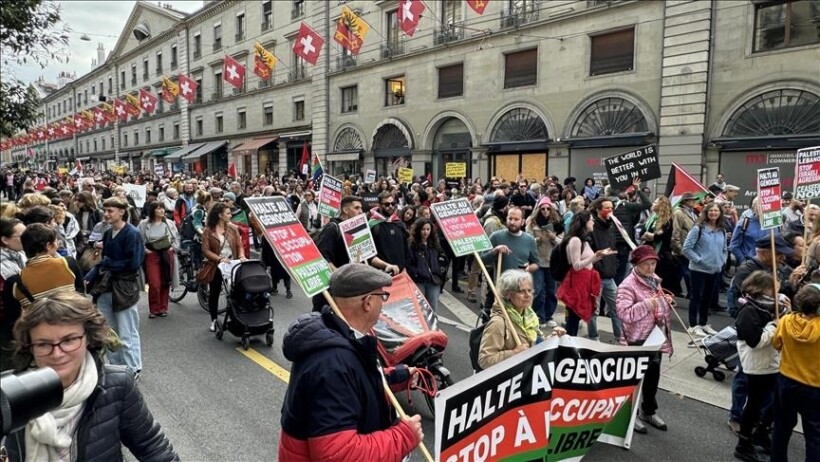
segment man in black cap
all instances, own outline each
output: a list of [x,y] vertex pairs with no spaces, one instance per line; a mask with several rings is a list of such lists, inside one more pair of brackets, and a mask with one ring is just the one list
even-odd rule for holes
[[344,319],[338,316],[326,305],[321,312],[302,315],[288,330],[283,340],[283,354],[293,363],[288,387],[282,409],[279,460],[329,460],[332,455],[333,460],[400,460],[411,452],[423,438],[420,415],[398,419],[385,397],[382,382],[382,374],[389,384],[398,385],[416,375],[416,371],[403,365],[382,370],[377,358],[376,338],[369,334],[390,294],[383,289],[392,285],[392,277],[364,264],[347,264],[333,273],[328,290]]
[[[691,193],[684,193],[678,201],[678,207],[673,211],[672,218],[673,230],[671,240],[671,251],[678,261],[679,265],[686,289],[686,297],[691,297],[691,284],[689,274],[689,260],[682,254],[682,247],[687,235],[694,225],[697,217],[694,207],[696,196]],[[680,293],[675,293],[676,296],[680,296]]]

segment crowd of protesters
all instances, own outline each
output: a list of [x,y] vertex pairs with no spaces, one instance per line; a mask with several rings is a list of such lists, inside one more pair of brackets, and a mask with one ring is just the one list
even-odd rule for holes
[[[64,292],[88,293],[123,345],[107,356],[109,362],[122,365],[137,379],[142,370],[137,303],[144,280],[148,287],[149,319],[168,317],[168,292],[177,282],[178,252],[190,251],[199,269],[197,281],[209,285],[210,330],[214,331],[221,281],[218,264],[226,260],[250,258],[252,247],[269,268],[275,287],[282,281],[288,298],[292,298],[291,281],[249,213],[245,197],[284,196],[334,271],[350,263],[337,223],[367,212],[377,252],[366,264],[392,275],[406,270],[434,311],[444,290],[466,294],[468,302],[481,303],[482,318],[490,323],[481,342],[480,363],[487,367],[543,340],[550,333],[578,335],[583,322],[588,339],[599,340],[596,315],[609,317],[615,341],[629,346],[643,343],[656,325],[668,336],[647,372],[636,432],[647,433],[644,423],[666,431],[656,399],[662,353],[672,355],[672,314],[678,300],[688,299],[688,332],[696,341],[717,333],[709,322],[710,314],[723,311],[736,318],[741,365],[733,380],[733,399],[729,425],[739,438],[733,455],[746,461],[784,460],[789,437],[800,413],[809,459],[820,458],[820,369],[815,358],[820,357],[820,216],[817,205],[805,204],[783,193],[783,222],[772,247],[768,230],[763,230],[756,198],[742,214],[735,203],[739,189],[718,177],[705,194],[686,193],[676,198],[656,196],[637,179],[622,192],[588,178],[578,185],[575,178],[468,180],[431,182],[424,176],[402,185],[390,176],[366,185],[360,177],[344,177],[340,216],[329,220],[319,215],[314,185],[294,171],[282,176],[173,175],[163,178],[151,173],[124,175],[87,171],[80,176],[6,171],[4,177],[0,252],[2,256],[3,368],[7,365],[8,340],[14,321],[36,300]],[[484,280],[478,260],[455,256],[431,212],[430,204],[460,198],[469,200],[493,247],[479,256],[500,290],[501,307]],[[553,252],[563,252],[569,269],[560,282],[550,269]],[[124,184],[146,185],[145,205],[140,208],[125,192]],[[504,309],[514,324],[518,341],[506,333],[498,319]],[[555,320],[560,301],[564,306],[565,331]],[[319,295],[313,301],[314,311],[322,311],[326,301]],[[718,303],[720,291],[726,291],[727,307]],[[36,274],[45,272],[56,277],[41,280]],[[782,298],[776,313],[774,299]]]

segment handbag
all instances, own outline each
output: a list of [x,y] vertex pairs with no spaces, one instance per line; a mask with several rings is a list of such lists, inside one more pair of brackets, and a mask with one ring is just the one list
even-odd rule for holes
[[[162,237],[149,242],[145,246],[154,251],[163,251],[168,249],[173,245],[172,240],[168,233],[162,236]],[[165,223],[166,228],[168,228],[167,221]],[[170,231],[170,229],[167,230]]]
[[87,272],[89,271],[100,262],[102,258],[101,253],[101,249],[98,249],[92,246],[89,246],[84,250],[79,259],[78,264],[83,270]]
[[[218,264],[206,259],[204,263],[197,273],[196,277],[196,281],[201,284],[205,284],[210,283],[214,276],[217,269],[217,265]],[[217,253],[221,254],[222,250],[228,241],[227,235],[226,235]]]

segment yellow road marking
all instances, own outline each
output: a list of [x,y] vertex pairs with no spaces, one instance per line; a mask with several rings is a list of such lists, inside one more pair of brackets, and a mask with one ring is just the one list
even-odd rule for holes
[[290,374],[289,372],[260,353],[253,349],[244,350],[239,346],[236,350],[269,372],[276,377],[282,380],[283,382],[288,383],[290,378]]

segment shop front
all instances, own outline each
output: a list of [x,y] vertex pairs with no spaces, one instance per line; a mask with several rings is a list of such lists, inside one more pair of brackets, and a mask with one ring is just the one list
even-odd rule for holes
[[547,155],[549,139],[547,126],[541,117],[532,108],[514,108],[502,115],[494,125],[489,142],[485,144],[490,160],[490,174],[507,182],[514,182],[520,176],[529,180],[541,181],[547,173],[548,161]]
[[272,137],[266,137],[254,138],[245,140],[231,151],[231,161],[235,163],[240,174],[255,175],[258,171],[260,166],[265,166],[267,162],[259,163],[259,153],[263,151],[267,152],[275,148],[276,144],[274,142],[279,138],[274,136]]

